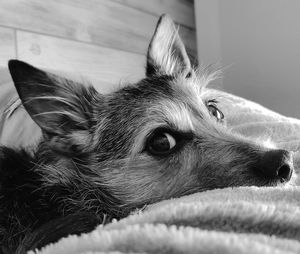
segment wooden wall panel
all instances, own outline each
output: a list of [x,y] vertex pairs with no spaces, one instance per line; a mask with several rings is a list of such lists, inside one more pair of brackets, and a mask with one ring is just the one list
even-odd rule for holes
[[192,0],[148,0],[150,1],[144,0],[112,0],[123,4],[154,15],[159,16],[164,13],[168,13],[173,19],[176,23],[184,25],[195,29],[194,1]]
[[11,29],[4,28],[0,27],[0,66],[4,66],[5,67],[7,66],[7,62],[9,59],[16,58],[15,41],[14,31]]
[[[1,1],[0,6],[0,25],[28,31],[76,40],[137,53],[145,54],[150,39],[154,30],[158,18],[152,15],[116,2],[109,0],[53,0],[49,1],[35,0],[11,0],[9,1]],[[187,46],[194,55],[196,51],[195,31],[183,26],[180,31]],[[147,3],[152,1],[140,1]]]
[[28,61],[30,63],[39,67],[61,72],[74,73],[78,75],[74,78],[86,77],[93,82],[94,85],[100,89],[107,91],[119,85],[120,80],[124,82],[129,81],[136,81],[144,76],[145,57],[141,55],[103,47],[76,42],[64,39],[18,31],[17,35],[18,55],[20,60]]
[[7,66],[5,67],[0,67],[0,133],[1,131],[1,114],[4,108],[11,102],[11,98],[14,97],[16,97],[16,91],[13,85]]

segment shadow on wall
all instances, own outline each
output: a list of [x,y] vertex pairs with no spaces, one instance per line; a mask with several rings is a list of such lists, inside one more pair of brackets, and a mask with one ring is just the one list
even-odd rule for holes
[[224,73],[223,85],[225,90],[255,101],[278,112],[286,115],[300,118],[300,39],[300,2],[296,0],[283,1],[279,0],[256,0],[248,1],[230,0],[226,1],[216,0],[200,0],[195,2],[197,33],[199,58],[206,62],[221,60],[223,66],[229,66]]

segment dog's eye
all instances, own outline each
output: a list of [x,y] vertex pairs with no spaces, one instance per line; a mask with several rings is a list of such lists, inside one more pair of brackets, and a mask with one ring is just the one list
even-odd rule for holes
[[169,154],[176,145],[176,139],[169,133],[165,131],[156,131],[151,135],[147,141],[146,148],[147,151],[154,155],[164,155]]
[[187,79],[191,77],[192,75],[191,71],[189,71],[186,76],[185,78],[187,78]]
[[220,121],[224,119],[224,114],[219,110],[215,104],[215,102],[208,102],[207,105],[207,107],[211,115],[217,119],[217,121]]

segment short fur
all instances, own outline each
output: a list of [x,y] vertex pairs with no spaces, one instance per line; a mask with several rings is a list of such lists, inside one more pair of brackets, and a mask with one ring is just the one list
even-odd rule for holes
[[[2,147],[0,152],[0,238],[3,252],[23,252],[29,249],[41,247],[71,233],[75,234],[92,230],[97,224],[108,222],[113,218],[121,218],[128,215],[133,210],[158,201],[201,191],[232,186],[254,185],[259,186],[272,186],[280,184],[282,177],[269,177],[260,172],[264,165],[264,156],[270,149],[234,134],[209,111],[208,102],[216,99],[210,97],[205,87],[217,74],[199,73],[192,68],[181,40],[173,23],[167,15],[160,19],[150,45],[147,56],[146,77],[135,84],[131,84],[117,91],[107,95],[100,94],[93,88],[54,75],[35,68],[25,63],[15,60],[9,61],[9,68],[19,95],[26,110],[43,131],[43,138],[32,156],[25,151]],[[149,151],[147,143],[153,132],[158,129],[162,129],[176,137],[176,149],[166,155],[154,155]],[[281,152],[281,157],[277,159],[278,164],[285,158],[291,168],[290,156],[289,152]]]

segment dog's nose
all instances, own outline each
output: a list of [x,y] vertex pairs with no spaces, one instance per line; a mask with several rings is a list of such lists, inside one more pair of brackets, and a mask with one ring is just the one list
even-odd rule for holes
[[293,172],[293,167],[292,154],[289,152],[285,150],[273,150],[265,153],[262,157],[260,162],[260,166],[258,169],[264,176],[269,178],[282,180],[282,182],[290,180]]

